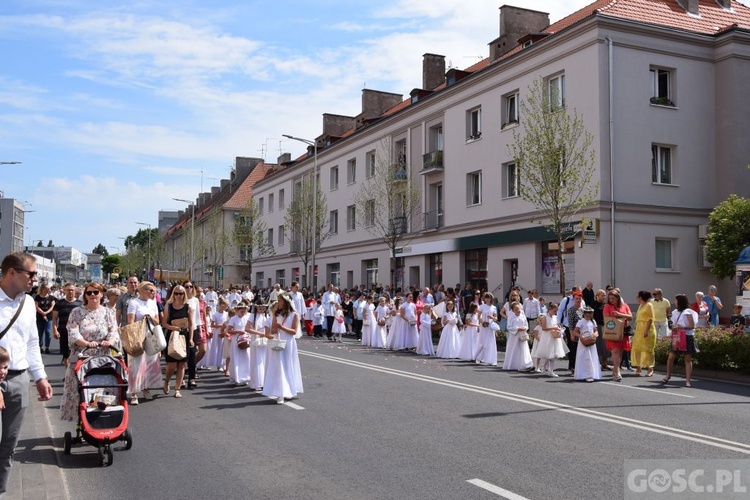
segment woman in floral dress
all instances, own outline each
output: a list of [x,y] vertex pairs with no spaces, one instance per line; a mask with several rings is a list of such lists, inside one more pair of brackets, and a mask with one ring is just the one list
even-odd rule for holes
[[114,310],[103,306],[104,290],[99,283],[90,283],[84,288],[83,301],[83,306],[78,307],[71,312],[67,325],[69,343],[71,350],[70,363],[66,371],[62,399],[60,407],[62,420],[71,421],[77,420],[79,401],[78,380],[74,370],[77,359],[85,349],[106,348],[119,341],[119,337]]

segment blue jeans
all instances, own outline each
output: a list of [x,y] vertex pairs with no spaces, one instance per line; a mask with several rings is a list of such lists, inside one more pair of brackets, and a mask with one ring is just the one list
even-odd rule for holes
[[39,344],[40,348],[44,347],[49,348],[52,332],[52,320],[50,319],[46,320],[37,316],[37,327],[39,338]]

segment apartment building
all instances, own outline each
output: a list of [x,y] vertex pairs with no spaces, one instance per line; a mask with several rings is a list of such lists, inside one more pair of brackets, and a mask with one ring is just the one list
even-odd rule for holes
[[[332,282],[344,287],[395,282],[398,286],[466,283],[503,294],[513,284],[551,296],[560,295],[559,261],[565,264],[567,284],[593,282],[598,286],[615,283],[631,299],[637,290],[659,286],[668,294],[691,293],[715,281],[701,252],[709,212],[731,193],[750,196],[750,176],[745,168],[750,156],[750,143],[745,138],[750,120],[750,95],[746,90],[750,69],[750,8],[728,0],[599,0],[551,25],[547,13],[506,6],[500,8],[500,35],[489,44],[489,57],[469,68],[446,70],[442,55],[423,55],[423,83],[404,100],[399,94],[364,89],[362,113],[354,117],[324,114],[323,132],[304,156],[273,171],[254,185],[253,195],[262,208],[275,255],[254,259],[252,282],[259,287],[304,277],[305,271],[284,226],[285,203],[317,162],[318,182],[327,199],[325,236],[316,254],[317,286]],[[524,175],[508,152],[514,131],[524,132],[519,104],[537,77],[559,100],[558,105],[577,110],[594,139],[597,197],[595,204],[569,225],[563,250],[539,221],[538,211],[519,196],[519,178]],[[394,266],[387,246],[358,221],[357,212],[368,208],[355,204],[356,193],[372,172],[376,151],[385,143],[395,159],[394,175],[419,188],[422,202],[392,226],[404,233]]]

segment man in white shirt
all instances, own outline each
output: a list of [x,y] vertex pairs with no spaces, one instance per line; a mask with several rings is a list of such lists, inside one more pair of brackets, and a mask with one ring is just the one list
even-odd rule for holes
[[291,285],[291,290],[287,293],[292,300],[292,304],[294,309],[300,316],[300,320],[304,320],[306,315],[307,310],[303,294],[299,290],[299,282],[293,281]]
[[329,283],[327,291],[323,294],[322,303],[326,320],[327,335],[330,341],[332,334],[332,328],[334,319],[335,307],[335,303],[341,304],[341,296],[336,292],[332,283]]
[[237,287],[232,287],[231,292],[227,297],[227,299],[231,307],[233,307],[237,305],[242,299],[242,297],[238,292]]
[[250,304],[252,304],[254,297],[254,295],[247,284],[243,286],[242,297]]
[[[54,391],[48,381],[39,347],[39,339],[36,326],[36,315],[34,299],[27,295],[37,282],[37,266],[33,255],[22,253],[7,254],[0,265],[2,276],[0,280],[0,332],[5,332],[0,341],[0,346],[7,350],[10,356],[7,375],[4,384],[4,394],[5,408],[0,411],[2,427],[0,439],[0,497],[6,492],[9,478],[13,453],[18,441],[26,408],[29,400],[29,374],[34,381],[39,395],[38,401],[49,401]],[[10,324],[17,312],[17,318]]]
[[539,302],[534,295],[535,290],[528,290],[528,297],[524,300],[523,305],[524,313],[527,319],[529,331],[533,331],[537,325],[539,316],[541,316],[541,307]]
[[279,283],[275,283],[273,290],[270,292],[269,297],[269,303],[271,303],[276,302],[278,294],[281,293],[281,287]]
[[217,311],[218,299],[219,299],[218,295],[214,290],[213,286],[209,285],[205,294],[205,301],[207,305],[211,308],[211,311]]

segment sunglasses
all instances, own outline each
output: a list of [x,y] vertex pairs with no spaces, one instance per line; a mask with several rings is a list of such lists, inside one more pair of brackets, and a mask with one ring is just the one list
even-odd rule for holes
[[30,277],[28,278],[32,279],[38,275],[38,272],[36,271],[29,271],[25,269],[21,268],[15,268],[13,269],[19,272],[23,272],[25,273]]
[[186,294],[183,292],[176,292],[172,295],[179,296],[183,296]]
[[101,293],[97,290],[86,290],[85,293],[85,295],[90,296],[97,296]]
[[186,290],[187,289],[191,289],[194,288],[193,285],[185,285]]

